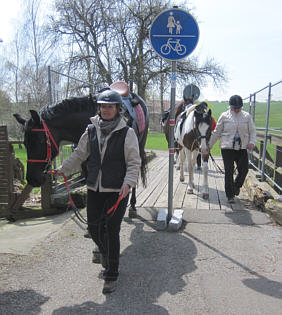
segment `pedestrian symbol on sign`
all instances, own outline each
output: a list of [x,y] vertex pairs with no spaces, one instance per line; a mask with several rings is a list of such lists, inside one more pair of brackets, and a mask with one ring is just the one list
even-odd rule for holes
[[176,30],[176,34],[180,34],[182,27],[179,20],[177,21],[176,22],[174,16],[173,18],[173,13],[171,10],[170,15],[168,18],[168,22],[167,27],[169,30],[169,34],[173,34],[174,27]]
[[158,15],[155,19],[152,25],[150,32],[150,38],[152,45],[154,49],[161,57],[172,60],[176,60],[184,58],[192,52],[197,44],[199,35],[198,25],[192,16],[184,10],[174,8],[165,11]]

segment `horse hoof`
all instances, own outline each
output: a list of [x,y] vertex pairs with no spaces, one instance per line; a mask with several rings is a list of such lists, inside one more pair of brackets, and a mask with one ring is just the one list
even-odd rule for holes
[[193,189],[188,189],[187,194],[193,194]]
[[180,170],[180,166],[178,166],[177,165],[176,170]]
[[137,211],[132,209],[129,209],[129,215],[128,213],[129,218],[136,218],[137,216]]
[[184,182],[184,178],[180,178],[180,182]]
[[208,199],[209,198],[209,194],[208,193],[204,193],[203,195],[203,199]]

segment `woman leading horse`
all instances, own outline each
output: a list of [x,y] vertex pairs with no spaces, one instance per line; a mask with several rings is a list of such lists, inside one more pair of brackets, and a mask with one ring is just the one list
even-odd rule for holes
[[[120,248],[120,239],[119,235],[122,220],[126,210],[128,199],[128,194],[131,188],[136,186],[138,178],[139,169],[141,164],[139,153],[138,139],[133,129],[127,126],[125,121],[121,115],[122,99],[120,95],[115,91],[111,90],[106,90],[98,96],[97,102],[99,106],[98,115],[90,119],[91,123],[81,137],[77,147],[70,157],[64,161],[61,167],[57,170],[58,174],[62,173],[67,175],[69,173],[83,162],[87,161],[88,176],[87,177],[87,207],[88,229],[93,240],[98,247],[100,252],[102,265],[105,269],[103,273],[105,281],[103,291],[104,294],[113,292],[116,287],[116,283],[118,276]],[[107,210],[119,202],[117,208],[111,215],[107,214]]]

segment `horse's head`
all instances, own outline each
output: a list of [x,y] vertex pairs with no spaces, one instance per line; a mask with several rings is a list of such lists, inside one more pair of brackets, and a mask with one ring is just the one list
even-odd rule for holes
[[194,112],[195,121],[195,125],[197,133],[197,140],[198,144],[201,149],[202,154],[207,155],[208,153],[208,142],[210,138],[211,134],[212,120],[211,111],[209,108],[208,112],[198,112],[196,109]]
[[[45,126],[43,126],[43,120],[42,122],[39,115],[35,110],[30,110],[31,118],[27,120],[23,118],[18,114],[14,114],[14,116],[18,122],[24,126],[24,144],[26,148],[27,152],[27,173],[26,178],[28,183],[34,187],[38,187],[42,185],[45,181],[46,176],[44,172],[48,167],[52,158],[56,155],[56,150],[48,137]],[[51,145],[48,145],[48,140]]]

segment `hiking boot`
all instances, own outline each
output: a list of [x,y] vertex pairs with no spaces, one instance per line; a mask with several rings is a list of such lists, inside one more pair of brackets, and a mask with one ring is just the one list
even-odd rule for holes
[[236,186],[234,188],[234,193],[237,197],[240,193],[240,188]]
[[102,292],[104,294],[106,294],[114,292],[116,290],[117,282],[118,281],[106,281],[105,280],[104,285]]
[[228,197],[228,203],[230,204],[234,204],[235,202],[234,197],[230,197],[229,199]]

